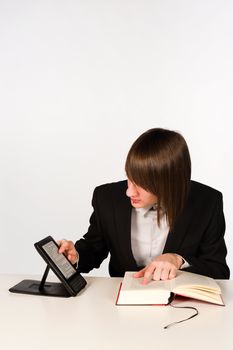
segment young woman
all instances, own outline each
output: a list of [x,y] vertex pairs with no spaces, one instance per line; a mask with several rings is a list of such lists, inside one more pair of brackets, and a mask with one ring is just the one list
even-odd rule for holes
[[59,252],[65,254],[72,263],[78,263],[78,271],[86,273],[94,268],[98,268],[104,259],[110,254],[109,270],[110,276],[123,276],[126,271],[137,271],[134,277],[143,277],[143,283],[148,283],[151,279],[158,280],[164,280],[174,278],[178,269],[183,269],[188,271],[205,275],[218,279],[229,279],[229,269],[226,263],[226,256],[227,252],[224,238],[225,228],[222,195],[219,191],[200,183],[191,180],[191,163],[188,147],[182,135],[174,131],[158,128],[154,128],[143,133],[133,144],[127,156],[125,168],[128,180],[102,185],[95,189],[92,200],[93,210],[90,220],[90,225],[87,233],[74,244],[67,240],[61,240]]

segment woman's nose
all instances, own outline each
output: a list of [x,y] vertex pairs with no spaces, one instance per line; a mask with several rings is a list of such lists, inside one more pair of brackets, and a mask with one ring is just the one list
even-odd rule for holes
[[132,182],[128,181],[128,187],[126,193],[127,196],[129,197],[133,197],[137,195],[138,193],[136,186],[136,184],[135,186]]

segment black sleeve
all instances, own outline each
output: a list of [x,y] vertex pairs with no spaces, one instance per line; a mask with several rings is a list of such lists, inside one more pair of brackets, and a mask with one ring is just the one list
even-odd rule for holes
[[190,264],[190,267],[184,269],[184,270],[192,272],[209,276],[216,279],[229,279],[230,273],[229,269],[226,262],[226,257],[227,251],[224,239],[225,227],[225,220],[223,211],[223,207],[222,194],[217,199],[212,211],[209,221],[205,228],[205,232],[203,233],[202,238],[199,244],[199,248],[197,254],[194,256],[182,254],[183,258]]
[[99,212],[98,193],[97,189],[95,189],[92,200],[93,212],[90,218],[90,224],[87,233],[83,237],[83,238],[75,242],[75,247],[79,255],[78,270],[80,272],[87,273],[94,268],[98,268],[102,262],[108,255],[109,252],[104,235],[104,230],[101,224],[101,220]]

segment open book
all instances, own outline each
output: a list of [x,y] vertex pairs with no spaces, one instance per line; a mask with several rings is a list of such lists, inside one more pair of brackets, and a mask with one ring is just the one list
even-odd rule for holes
[[142,278],[134,278],[133,275],[136,272],[126,272],[118,294],[116,305],[165,305],[169,303],[173,294],[200,300],[219,305],[224,305],[221,295],[221,290],[215,280],[209,277],[184,271],[178,271],[176,278],[165,281],[152,281],[146,285],[141,285]]

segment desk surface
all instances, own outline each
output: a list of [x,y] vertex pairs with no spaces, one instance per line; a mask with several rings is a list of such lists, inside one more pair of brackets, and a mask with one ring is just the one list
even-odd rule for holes
[[48,349],[53,350],[90,349],[103,350],[160,349],[217,350],[222,349],[227,350],[232,348],[233,296],[233,280],[227,281],[218,281],[222,289],[223,298],[226,305],[225,307],[203,303],[192,300],[182,301],[181,305],[197,306],[200,315],[188,321],[164,330],[163,326],[189,316],[192,311],[185,309],[175,309],[169,306],[116,306],[115,302],[121,279],[104,277],[85,277],[88,283],[87,287],[77,297],[61,298],[15,294],[8,292],[8,289],[25,278],[36,278],[31,276],[0,275],[0,341],[4,350],[20,349],[27,350]]

